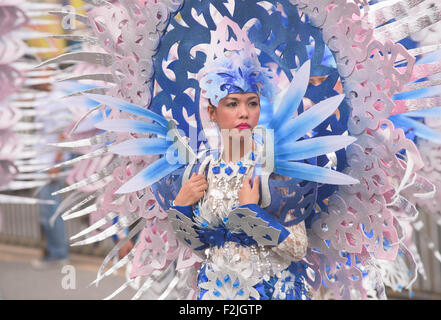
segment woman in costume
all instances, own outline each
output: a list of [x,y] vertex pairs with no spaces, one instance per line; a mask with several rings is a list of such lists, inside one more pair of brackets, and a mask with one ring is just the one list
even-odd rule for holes
[[[296,176],[296,170],[283,169],[283,161],[290,159],[308,158],[339,149],[353,142],[353,138],[336,136],[323,139],[306,139],[296,147],[296,133],[302,138],[298,131],[303,129],[306,133],[334,111],[343,97],[328,100],[321,116],[308,118],[308,112],[304,113],[305,118],[284,127],[289,121],[275,121],[283,115],[290,119],[308,82],[309,76],[309,62],[305,64],[299,71],[269,124],[258,126],[261,109],[261,95],[271,102],[276,96],[274,77],[269,70],[260,66],[251,43],[247,43],[236,51],[221,51],[199,71],[198,78],[205,99],[201,99],[201,109],[208,102],[205,112],[217,127],[217,135],[220,139],[220,149],[187,165],[182,178],[182,186],[167,213],[178,238],[201,256],[203,263],[198,275],[199,299],[303,299],[310,298],[304,276],[306,265],[298,262],[306,256],[307,238],[304,220],[286,227],[276,214],[284,204],[279,204],[267,212],[263,208],[268,207],[271,200],[272,181],[285,179],[274,171],[273,163],[290,177]],[[320,177],[314,177],[314,168],[306,163],[304,168],[297,168],[302,174],[312,174],[304,179],[343,184],[357,183],[354,179],[334,171],[321,168]],[[220,23],[229,26],[237,32],[241,32],[237,25],[227,18]],[[179,148],[186,145],[177,134],[176,154],[180,157]],[[263,174],[265,186],[262,191],[265,199],[261,199],[259,177]],[[273,139],[285,142],[276,146]],[[305,127],[304,121],[312,121]],[[289,134],[294,132],[294,141]],[[295,153],[287,148],[294,148]],[[273,129],[276,124],[281,126]]]
[[[229,75],[222,74],[215,84],[228,93],[224,98],[220,99],[217,106],[209,105],[207,109],[211,121],[217,124],[219,131],[224,131],[221,155],[216,158],[212,157],[206,159],[200,167],[197,175],[194,171],[191,177],[184,183],[170,209],[168,214],[192,214],[197,224],[195,230],[208,246],[198,280],[201,289],[199,298],[215,298],[232,299],[242,296],[246,298],[263,299],[280,298],[303,299],[307,297],[304,280],[298,273],[288,271],[292,262],[299,261],[305,256],[307,247],[307,237],[303,221],[286,229],[277,222],[273,222],[277,229],[283,230],[284,234],[275,246],[258,246],[256,241],[239,230],[229,229],[226,225],[230,215],[241,210],[248,210],[258,215],[264,213],[260,207],[259,177],[253,174],[256,164],[255,147],[250,134],[241,135],[232,133],[233,130],[252,132],[258,123],[260,112],[260,93],[258,81],[267,75],[257,78],[242,66],[233,64],[230,70],[221,70]],[[277,280],[282,278],[282,272],[288,273],[293,279],[291,287],[287,286],[283,288]],[[238,74],[239,67],[251,77],[245,79]],[[219,74],[217,70],[210,68],[210,73]],[[275,220],[268,215],[267,220]],[[271,85],[268,81],[262,85]],[[233,149],[238,152],[233,156]],[[211,95],[207,91],[207,99]],[[259,66],[252,66],[258,70]]]
[[[399,248],[408,253],[399,238],[401,228],[389,209],[393,204],[405,210],[409,203],[401,192],[405,186],[412,193],[431,192],[430,183],[417,176],[423,164],[415,147],[387,118],[410,109],[410,104],[402,108],[391,100],[392,95],[405,89],[404,85],[419,75],[413,72],[413,57],[421,51],[409,53],[399,44],[389,41],[391,31],[395,42],[406,36],[408,20],[418,22],[411,13],[417,4],[403,4],[402,15],[395,20],[383,20],[394,7],[390,2],[370,6],[364,1],[348,2],[282,1],[257,3],[253,1],[188,1],[162,1],[124,2],[117,8],[105,1],[95,2],[101,12],[90,11],[86,23],[93,32],[93,37],[108,54],[80,56],[112,68],[105,74],[83,76],[109,81],[105,96],[91,95],[87,96],[113,109],[105,121],[97,125],[99,129],[116,132],[116,136],[107,133],[83,141],[69,142],[70,146],[93,145],[98,149],[82,158],[101,156],[109,152],[121,156],[104,169],[60,192],[66,192],[107,177],[114,179],[104,190],[107,200],[98,206],[108,214],[80,235],[88,234],[116,216],[121,217],[117,224],[98,234],[74,243],[79,246],[104,239],[133,224],[127,239],[140,231],[139,239],[130,254],[104,273],[104,268],[125,241],[120,242],[108,255],[98,273],[97,282],[128,262],[133,262],[132,278],[147,277],[134,299],[147,292],[159,275],[172,270],[176,275],[159,298],[169,297],[172,291],[179,292],[178,297],[195,297],[189,288],[198,283],[200,298],[304,298],[303,285],[294,285],[295,280],[303,279],[315,287],[326,286],[339,298],[367,297],[360,280],[363,272],[375,273],[371,258],[395,260]],[[253,128],[252,136],[257,150],[255,159],[244,158],[241,165],[222,156],[222,147],[218,153],[205,154],[199,145],[188,147],[200,137],[187,141],[177,128],[186,130],[184,125],[210,127],[208,105],[218,108],[221,99],[238,92],[260,94],[260,125]],[[270,76],[249,82],[244,69],[259,66],[243,32],[221,17],[230,17],[248,31],[259,52],[259,61],[267,67],[273,62],[276,77],[286,74],[292,85],[271,93]],[[293,229],[301,229],[303,220],[308,231],[307,258],[298,263],[292,257],[281,263],[276,253],[294,237]],[[187,180],[207,178],[206,195],[192,206],[169,206],[171,201],[186,205],[178,195]],[[237,242],[247,258],[238,260],[257,268],[241,270],[242,264],[218,259],[221,252],[235,251]],[[222,182],[228,176],[239,182],[230,189],[232,203],[224,204],[224,190],[215,181]],[[251,194],[255,183],[260,189],[258,200],[238,201],[243,187]],[[321,62],[326,45],[336,62],[330,68],[324,67]],[[344,80],[345,100],[333,90],[338,77]],[[312,37],[314,45],[310,69],[304,48]],[[326,76],[319,85],[308,86],[310,71],[313,76]],[[217,196],[222,209],[216,210],[206,205]],[[235,34],[235,41],[222,39],[231,29]],[[375,290],[381,291],[382,279],[376,277]],[[247,271],[251,273],[250,280],[241,281]],[[251,176],[251,181],[241,176],[240,170]],[[192,279],[194,269],[198,272],[199,280]],[[313,104],[301,103],[305,95]],[[256,82],[260,90],[247,88]],[[351,185],[333,189],[332,184]],[[343,170],[363,183],[342,174]],[[207,148],[216,148],[217,144],[209,142]],[[407,186],[409,178],[418,182]],[[403,148],[407,154],[396,156]],[[225,52],[233,53],[224,61]],[[260,68],[254,75],[265,74]],[[204,112],[194,112],[199,105]]]

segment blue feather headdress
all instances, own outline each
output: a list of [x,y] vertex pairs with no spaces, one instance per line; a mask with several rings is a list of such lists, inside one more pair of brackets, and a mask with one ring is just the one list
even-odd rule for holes
[[243,51],[231,51],[226,53],[224,57],[218,58],[211,62],[206,64],[199,72],[199,83],[203,96],[208,99],[213,106],[218,106],[220,100],[229,94],[234,93],[239,93],[254,92],[264,96],[271,101],[275,91],[274,78],[270,70],[266,68],[261,67],[260,63],[256,57],[248,54]]
[[227,17],[224,17],[218,22],[216,30],[211,31],[211,37],[209,46],[204,50],[207,57],[203,67],[198,72],[197,77],[201,91],[201,96],[207,99],[212,105],[217,107],[221,99],[232,93],[241,93],[254,92],[264,97],[270,102],[275,94],[276,85],[273,73],[267,68],[261,66],[255,46],[248,38],[247,31],[239,27],[239,25]]

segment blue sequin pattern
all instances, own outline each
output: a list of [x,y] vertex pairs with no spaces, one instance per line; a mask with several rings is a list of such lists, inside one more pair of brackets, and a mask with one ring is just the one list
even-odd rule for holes
[[[292,262],[290,266],[282,271],[279,276],[274,275],[260,281],[253,285],[251,290],[255,290],[255,296],[247,297],[251,300],[311,300],[310,293],[305,285],[304,271],[308,267],[300,262]],[[198,295],[198,300],[206,299],[205,295],[209,295],[218,299],[229,300],[239,300],[246,298],[246,294],[250,291],[247,287],[247,281],[240,281],[235,275],[231,275],[227,272],[211,280],[206,274],[212,272],[210,266],[206,264],[202,266],[197,279],[197,284],[200,289]],[[214,282],[210,285],[208,284]]]

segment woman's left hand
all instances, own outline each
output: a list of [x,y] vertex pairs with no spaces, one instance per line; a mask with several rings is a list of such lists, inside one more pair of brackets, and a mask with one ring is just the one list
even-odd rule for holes
[[253,182],[253,186],[251,186],[251,177],[245,178],[243,182],[242,188],[239,190],[238,195],[239,205],[254,204],[258,204],[260,196],[259,193],[259,185],[260,181],[258,176],[255,176]]

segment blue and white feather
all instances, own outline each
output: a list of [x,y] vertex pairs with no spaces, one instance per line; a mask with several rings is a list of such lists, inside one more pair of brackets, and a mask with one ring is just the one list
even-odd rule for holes
[[298,110],[308,86],[310,71],[310,61],[308,60],[297,71],[288,89],[281,93],[281,96],[275,98],[274,114],[266,129],[273,130],[274,142],[274,172],[283,176],[321,183],[340,185],[357,184],[359,181],[343,173],[331,169],[305,163],[299,161],[334,152],[346,147],[355,141],[354,137],[338,135],[332,136],[316,137],[299,140],[304,137],[335,112],[344,98],[344,95],[338,95],[322,101],[295,117],[294,116]]

